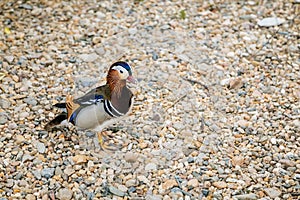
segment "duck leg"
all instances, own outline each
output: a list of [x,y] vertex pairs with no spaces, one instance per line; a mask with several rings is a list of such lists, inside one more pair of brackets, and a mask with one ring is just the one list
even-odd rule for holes
[[99,144],[102,150],[115,151],[120,149],[121,147],[121,145],[118,145],[112,142],[113,138],[112,140],[112,135],[111,135],[106,131],[101,131],[103,132],[98,132],[97,135]]

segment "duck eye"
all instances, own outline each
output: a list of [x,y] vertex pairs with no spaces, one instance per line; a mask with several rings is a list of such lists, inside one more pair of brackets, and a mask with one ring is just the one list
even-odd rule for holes
[[120,73],[123,74],[123,72],[124,71],[120,70]]

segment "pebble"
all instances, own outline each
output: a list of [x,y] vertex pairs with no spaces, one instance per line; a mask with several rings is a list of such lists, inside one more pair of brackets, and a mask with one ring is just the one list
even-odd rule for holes
[[62,170],[58,165],[55,169],[54,175],[55,174],[57,176],[59,176],[63,174],[63,171]]
[[270,141],[272,144],[276,145],[277,143],[277,139],[275,138],[271,138]]
[[280,163],[287,167],[294,167],[296,165],[294,161],[287,159],[280,159],[279,162]]
[[24,3],[26,4],[22,4],[18,7],[23,8],[28,10],[32,10],[32,6],[29,4]]
[[216,181],[218,182],[214,182],[213,185],[214,186],[218,188],[219,189],[227,188],[227,183],[223,181]]
[[137,179],[142,182],[146,184],[149,184],[149,179],[144,176],[145,175],[139,175],[141,176],[137,176]]
[[68,200],[72,199],[73,194],[72,190],[66,188],[63,188],[59,189],[59,190],[56,196],[59,200]]
[[40,180],[42,177],[41,172],[38,170],[33,170],[32,173],[36,179]]
[[117,196],[121,197],[125,196],[125,193],[124,192],[120,190],[115,187],[111,186],[108,187],[108,188],[111,193]]
[[145,169],[146,171],[157,170],[157,165],[154,163],[148,163],[145,167]]
[[135,28],[130,28],[129,27],[128,32],[130,35],[135,35],[136,34],[138,30]]
[[237,120],[237,125],[244,129],[248,127],[250,123],[248,122],[250,121],[244,120],[239,120],[238,122]]
[[238,200],[254,200],[258,199],[257,195],[253,193],[250,193],[248,194],[237,195],[233,196],[233,197]]
[[92,53],[90,54],[83,54],[79,55],[79,57],[82,61],[87,62],[93,62],[97,60],[98,59],[98,55],[96,53]]
[[[92,42],[95,44],[97,44],[101,42],[101,37],[93,37]],[[96,52],[99,54],[97,51]],[[101,55],[101,54],[100,53],[100,55]]]
[[203,196],[206,197],[209,195],[209,190],[205,189],[203,189],[202,192]]
[[138,157],[138,154],[133,153],[131,152],[127,152],[124,156],[124,158],[127,162],[132,163],[136,162]]
[[8,62],[10,64],[12,64],[14,60],[14,56],[4,56],[4,60]]
[[227,79],[224,79],[220,81],[220,85],[224,86],[229,85],[229,84],[231,80],[230,78],[225,78]]
[[241,77],[236,78],[232,79],[229,81],[229,85],[228,88],[231,89],[239,89],[244,85],[243,81]]
[[19,135],[19,134],[15,136],[15,140],[16,144],[21,144],[25,142],[26,140],[24,136],[23,135]]
[[6,114],[7,113],[1,112],[0,113],[0,125],[6,124],[8,120],[8,118]]
[[265,18],[259,21],[258,20],[258,24],[259,26],[268,27],[277,26],[282,24],[286,21],[285,20],[281,18],[271,17],[267,17],[269,18]]
[[129,187],[128,192],[128,193],[132,193],[136,191],[136,188],[134,187]]
[[242,166],[244,163],[244,157],[240,156],[234,156],[232,159],[232,165],[235,166]]
[[21,112],[19,115],[20,119],[23,119],[29,117],[30,114],[27,112]]
[[36,196],[35,196],[32,194],[27,194],[25,198],[27,199],[25,200],[36,200]]
[[[135,186],[137,184],[136,181],[137,180],[131,179],[129,180],[128,180],[125,182],[125,186],[129,188],[130,187]],[[147,182],[149,182],[148,180]]]
[[36,146],[38,152],[43,154],[44,153],[46,152],[46,148],[44,144],[45,143],[37,142],[35,146]]
[[24,154],[22,158],[22,163],[24,163],[28,161],[32,161],[35,157],[30,155],[31,154]]
[[75,164],[82,164],[87,162],[89,158],[88,156],[84,155],[75,155],[77,156],[73,156],[72,159],[73,160]]
[[6,109],[10,107],[11,105],[10,101],[6,99],[0,98],[0,107],[4,109]]
[[276,188],[265,188],[264,190],[267,195],[271,198],[275,198],[280,196],[282,194],[281,191]]
[[177,180],[171,179],[170,180],[166,180],[162,185],[162,188],[166,190],[170,189],[178,185],[176,181]]
[[191,187],[195,188],[199,186],[199,181],[196,179],[192,179],[188,181],[187,185]]
[[260,91],[256,90],[254,90],[252,94],[253,97],[262,97],[262,95]]
[[68,175],[69,176],[73,174],[74,172],[75,174],[75,170],[71,167],[73,166],[67,166],[65,170],[64,169],[64,174]]
[[41,170],[41,176],[47,178],[47,179],[52,177],[54,174],[55,169],[53,168],[45,168]]
[[14,180],[12,179],[8,179],[6,182],[6,187],[10,188],[13,187],[14,183]]
[[24,102],[30,105],[35,106],[37,105],[37,101],[32,97],[28,97],[24,99]]

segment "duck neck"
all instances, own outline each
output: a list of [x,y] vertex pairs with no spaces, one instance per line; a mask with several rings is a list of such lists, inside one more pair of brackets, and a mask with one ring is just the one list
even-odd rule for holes
[[121,96],[123,88],[126,87],[126,80],[122,80],[114,78],[115,77],[108,77],[107,80],[107,84],[108,84],[112,95],[117,97],[118,99]]

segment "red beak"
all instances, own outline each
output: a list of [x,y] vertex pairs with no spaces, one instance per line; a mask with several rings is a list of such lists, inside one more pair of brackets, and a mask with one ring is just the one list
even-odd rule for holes
[[137,83],[136,79],[132,76],[128,76],[127,81],[131,83],[135,83],[133,84]]

